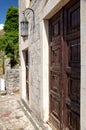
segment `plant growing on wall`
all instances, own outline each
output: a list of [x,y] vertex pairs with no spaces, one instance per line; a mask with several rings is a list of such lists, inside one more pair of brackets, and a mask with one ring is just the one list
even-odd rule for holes
[[4,27],[5,34],[0,36],[0,50],[2,50],[7,57],[10,57],[11,61],[11,67],[14,67],[18,62],[18,56],[19,58],[18,51],[18,8],[16,7],[10,7],[7,12],[6,17],[6,18],[5,22]]

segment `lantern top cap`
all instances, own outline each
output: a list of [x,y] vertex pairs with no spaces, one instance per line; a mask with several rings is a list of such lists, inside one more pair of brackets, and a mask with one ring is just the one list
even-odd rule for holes
[[34,13],[33,9],[29,8],[26,8],[23,12],[22,11],[23,15],[21,22],[27,22],[28,24],[28,22],[25,16],[25,12],[28,10],[32,11],[33,13],[34,15]]
[[28,22],[26,18],[24,12],[23,15],[21,22]]

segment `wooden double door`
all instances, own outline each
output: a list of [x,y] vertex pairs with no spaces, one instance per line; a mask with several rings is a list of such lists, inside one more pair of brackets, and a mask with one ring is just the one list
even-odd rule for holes
[[50,65],[49,69],[50,81],[50,88],[49,90],[50,106],[49,121],[53,128],[53,129],[60,130],[80,130],[80,1],[78,0],[73,0],[70,2],[64,7],[54,16],[49,20],[49,28],[50,36],[49,49]]

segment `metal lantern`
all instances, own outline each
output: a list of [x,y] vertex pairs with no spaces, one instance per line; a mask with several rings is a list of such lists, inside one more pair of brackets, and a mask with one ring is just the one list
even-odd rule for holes
[[28,23],[27,19],[26,19],[24,14],[23,13],[23,18],[21,22],[21,36],[23,37],[27,37],[28,35]]

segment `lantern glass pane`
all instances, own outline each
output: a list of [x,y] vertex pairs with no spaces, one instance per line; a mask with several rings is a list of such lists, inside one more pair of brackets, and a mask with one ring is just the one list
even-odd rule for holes
[[26,21],[22,21],[21,24],[21,36],[28,36],[28,22]]
[[27,36],[28,34],[28,22],[26,22],[25,27],[25,31],[27,32],[25,32]]

